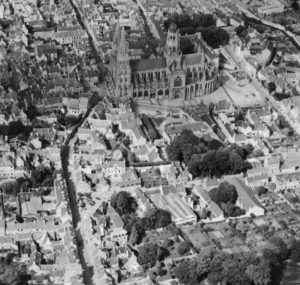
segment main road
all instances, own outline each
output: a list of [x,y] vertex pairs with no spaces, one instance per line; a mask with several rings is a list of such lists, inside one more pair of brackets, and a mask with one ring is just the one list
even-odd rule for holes
[[92,270],[87,264],[84,257],[84,253],[82,233],[78,227],[78,224],[80,220],[80,214],[79,209],[77,203],[77,199],[75,186],[73,182],[70,177],[71,177],[69,169],[70,141],[71,143],[78,131],[78,128],[83,124],[85,120],[88,116],[92,109],[92,106],[90,106],[80,122],[79,122],[68,136],[64,144],[61,149],[61,159],[62,165],[63,175],[66,181],[69,203],[71,209],[72,217],[72,221],[75,234],[75,237],[77,245],[78,256],[83,270],[83,279],[85,285],[93,285],[92,278]]
[[[91,267],[87,263],[85,259],[84,252],[84,247],[83,236],[78,225],[81,219],[79,209],[77,202],[77,198],[76,191],[74,183],[71,178],[71,174],[69,170],[69,162],[70,148],[77,133],[79,129],[88,117],[94,106],[99,102],[100,96],[95,93],[89,101],[88,109],[83,116],[80,122],[75,126],[71,132],[67,137],[65,142],[61,149],[61,158],[63,175],[66,182],[70,208],[71,208],[72,220],[77,246],[78,255],[83,271],[83,280],[85,285],[93,285],[93,271]],[[101,57],[98,53],[98,49],[95,45],[95,38],[90,34],[90,30],[87,30],[90,41],[90,45],[99,66],[99,74],[101,71],[100,64],[103,68]],[[83,29],[87,29],[83,19],[81,18],[81,14],[78,8],[76,1],[70,0],[70,2],[77,15],[78,20],[81,25]],[[105,93],[105,88],[103,84],[101,90]],[[102,99],[105,95],[103,93]]]

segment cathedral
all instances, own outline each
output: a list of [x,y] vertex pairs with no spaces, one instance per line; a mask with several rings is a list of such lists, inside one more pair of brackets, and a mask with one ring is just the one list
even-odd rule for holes
[[219,85],[219,77],[218,62],[214,61],[204,52],[204,48],[199,48],[197,53],[183,55],[180,46],[180,36],[176,24],[171,24],[168,31],[164,51],[164,57],[144,59],[131,59],[125,30],[117,25],[114,37],[110,63],[110,75],[114,89],[114,96],[119,97],[131,97],[135,99],[179,99],[188,100],[197,97],[212,93]]

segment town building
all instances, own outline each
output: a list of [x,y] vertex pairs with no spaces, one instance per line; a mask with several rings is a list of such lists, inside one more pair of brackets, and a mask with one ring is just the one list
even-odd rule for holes
[[227,176],[223,179],[229,183],[235,186],[236,190],[237,190],[238,196],[237,204],[238,206],[246,211],[246,215],[250,216],[252,214],[256,216],[260,216],[265,214],[265,210],[261,204],[255,196],[254,192],[241,180],[241,178],[233,176]]

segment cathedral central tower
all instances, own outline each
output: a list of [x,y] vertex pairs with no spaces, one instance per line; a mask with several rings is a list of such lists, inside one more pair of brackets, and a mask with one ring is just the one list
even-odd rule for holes
[[169,28],[168,31],[166,42],[165,51],[165,55],[168,67],[175,62],[176,66],[180,67],[181,65],[182,53],[180,47],[180,37],[179,32],[175,23],[172,23]]

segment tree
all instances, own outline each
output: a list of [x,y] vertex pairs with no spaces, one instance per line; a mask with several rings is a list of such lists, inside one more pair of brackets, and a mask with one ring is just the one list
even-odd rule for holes
[[166,151],[170,160],[184,162],[194,177],[202,176],[219,177],[225,174],[230,174],[241,173],[252,166],[246,161],[245,161],[247,157],[253,149],[246,146],[243,148],[237,145],[233,145],[229,147],[224,147],[221,143],[214,140],[206,140],[203,138],[199,138],[193,134],[192,130],[184,130],[181,134],[172,141],[167,147]]
[[142,240],[145,235],[145,230],[144,219],[139,219],[133,226],[130,233],[129,239],[129,243],[135,244],[139,244]]
[[126,214],[121,216],[124,223],[124,228],[129,234],[131,231],[133,226],[138,220],[138,219],[135,214]]
[[300,7],[299,3],[295,0],[294,0],[291,6],[294,10],[298,11]]
[[243,37],[246,29],[245,27],[240,25],[241,26],[236,27],[235,30],[236,34],[241,38]]
[[267,86],[268,88],[269,94],[274,93],[272,92],[276,91],[276,84],[273,82],[269,82]]
[[168,256],[170,255],[170,253],[168,249],[164,247],[159,247],[157,253],[157,257],[158,261],[162,261],[163,260]]
[[276,246],[279,251],[279,255],[283,261],[284,260],[287,258],[288,254],[288,250],[286,245],[281,238],[274,235],[269,238],[269,242],[275,246]]
[[268,189],[262,186],[260,186],[255,190],[258,196],[260,196],[267,193],[268,191]]
[[135,211],[136,202],[134,198],[127,192],[123,191],[121,191],[111,197],[111,203],[112,207],[114,207],[117,212],[121,215],[127,214]]
[[216,25],[216,21],[213,15],[212,14],[208,14],[196,13],[193,16],[193,25],[195,29],[198,29],[200,27],[209,28],[207,27],[215,26]]
[[173,272],[176,277],[177,278],[178,278],[181,283],[186,284],[200,284],[194,282],[197,281],[197,274],[195,269],[193,265],[191,268],[192,263],[188,260],[185,260],[179,264],[174,270]]
[[30,278],[30,277],[26,272],[26,266],[22,265],[17,262],[14,262],[13,257],[14,259],[14,254],[10,253],[3,258],[3,256],[0,260],[0,269],[1,267],[0,274],[0,284],[2,285],[21,284],[25,285],[29,283],[27,282]]
[[186,37],[181,37],[180,40],[180,47],[183,54],[190,54],[194,53],[194,45],[190,38]]
[[300,262],[300,242],[299,240],[295,240],[297,241],[294,241],[291,247],[291,248],[290,252],[291,250],[290,258],[293,262],[298,263],[296,262]]
[[266,259],[267,260],[272,264],[270,265],[276,265],[274,266],[280,265],[280,264],[282,260],[278,253],[274,251],[267,248],[263,250],[262,258]]
[[181,230],[176,226],[172,223],[167,226],[167,230],[171,232],[174,236],[176,236],[181,234]]
[[158,248],[156,244],[152,243],[145,243],[144,245],[139,248],[139,251],[137,260],[140,265],[144,265],[147,267],[153,267],[155,264],[158,258],[157,252],[158,254]]
[[261,259],[258,265],[255,265],[251,264],[247,267],[246,272],[247,276],[253,281],[255,285],[267,285],[271,284],[271,266],[270,261],[269,261],[265,259]]
[[213,49],[218,48],[221,46],[226,45],[229,43],[230,37],[229,35],[224,29],[215,27],[210,27],[202,30],[202,35],[203,39],[207,42],[207,44],[213,48]]
[[219,205],[221,205],[221,203],[225,203],[229,202],[233,204],[237,201],[238,195],[235,186],[228,183],[227,181],[223,182],[217,188],[213,188],[209,193],[209,195],[212,201],[213,201]]
[[246,275],[245,271],[247,267],[248,263],[248,260],[241,254],[236,254],[234,255],[228,255],[228,256],[222,264],[222,283],[226,284],[245,285],[250,285],[251,283],[250,278]]
[[147,227],[149,230],[154,229],[162,228],[172,223],[171,216],[171,215],[168,211],[160,209],[151,209],[147,214],[146,212],[147,223]]
[[191,244],[189,242],[185,241],[182,241],[184,242],[180,243],[177,249],[178,254],[182,256],[183,255],[184,255],[189,252],[191,248]]
[[39,114],[38,110],[37,110],[36,106],[32,105],[31,105],[27,108],[26,112],[28,119],[31,121],[36,118]]
[[164,25],[167,30],[171,23],[175,22],[180,31],[181,35],[190,34],[194,34],[197,32],[201,31],[201,29],[206,28],[213,26],[213,28],[216,24],[216,21],[213,15],[211,14],[195,13],[192,17],[191,15],[187,13],[183,13],[181,14],[175,13],[165,21]]

